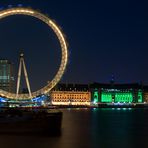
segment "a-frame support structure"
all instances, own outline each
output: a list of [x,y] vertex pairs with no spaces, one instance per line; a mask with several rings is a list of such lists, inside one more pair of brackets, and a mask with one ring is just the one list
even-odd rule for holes
[[18,73],[17,82],[16,96],[17,97],[18,97],[20,86],[20,81],[21,77],[22,65],[23,67],[24,74],[26,82],[26,83],[30,98],[32,97],[30,86],[28,78],[28,76],[25,63],[24,60],[24,55],[22,52],[20,55],[20,60]]

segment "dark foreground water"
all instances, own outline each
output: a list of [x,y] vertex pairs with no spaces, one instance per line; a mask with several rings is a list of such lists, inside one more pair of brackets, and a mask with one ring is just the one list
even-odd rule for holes
[[56,135],[51,136],[43,135],[34,135],[30,134],[28,135],[20,134],[22,135],[10,134],[12,135],[2,134],[0,136],[0,148],[40,148],[140,148],[138,147],[144,148],[148,148],[148,109],[63,109],[63,125],[61,135],[55,136]]

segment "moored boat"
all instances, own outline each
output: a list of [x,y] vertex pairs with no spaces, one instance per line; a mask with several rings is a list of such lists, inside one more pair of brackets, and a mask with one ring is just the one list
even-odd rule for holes
[[62,123],[62,116],[63,116],[61,111],[53,109],[30,109],[32,110],[25,109],[13,108],[15,109],[8,108],[6,109],[1,110],[0,115],[0,133],[7,133],[15,132],[13,133],[24,132],[44,132],[49,133],[60,132]]

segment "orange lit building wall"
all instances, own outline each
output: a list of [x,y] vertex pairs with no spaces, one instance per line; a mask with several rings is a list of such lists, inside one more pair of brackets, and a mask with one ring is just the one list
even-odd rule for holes
[[74,105],[90,105],[91,99],[91,93],[87,91],[88,92],[80,91],[52,91],[51,94],[52,104],[55,105],[71,105],[69,104]]

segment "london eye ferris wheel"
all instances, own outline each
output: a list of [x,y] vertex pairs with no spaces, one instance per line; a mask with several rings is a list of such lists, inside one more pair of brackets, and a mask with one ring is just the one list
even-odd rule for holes
[[[35,98],[35,97],[43,94],[47,94],[60,80],[63,75],[67,65],[68,59],[68,49],[66,40],[63,33],[58,25],[51,19],[45,15],[35,10],[30,8],[20,7],[13,7],[15,8],[10,8],[3,10],[0,11],[0,22],[2,18],[8,17],[14,15],[24,15],[34,17],[40,20],[49,26],[49,28],[51,28],[57,37],[60,44],[61,52],[61,60],[59,68],[53,79],[45,86],[38,90],[37,91],[28,93],[29,94],[18,93],[18,89],[16,93],[13,93],[2,90],[0,90],[0,95],[1,97],[5,97],[11,99],[23,100]],[[23,63],[23,58],[22,61]]]

